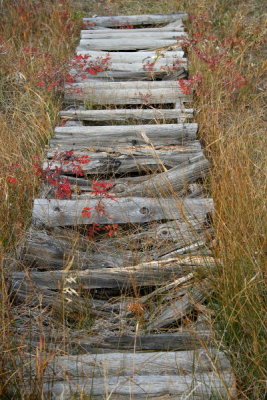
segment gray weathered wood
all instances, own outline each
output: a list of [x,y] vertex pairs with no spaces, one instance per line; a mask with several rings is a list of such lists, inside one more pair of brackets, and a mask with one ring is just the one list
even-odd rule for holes
[[17,253],[18,264],[43,270],[63,269],[68,268],[80,270],[90,269],[122,267],[126,265],[134,265],[141,260],[142,255],[124,248],[122,252],[118,247],[112,246],[105,246],[104,243],[96,244],[92,244],[81,236],[77,235],[76,236],[68,235],[64,230],[50,234],[45,230],[40,230],[31,228],[26,234],[20,249]]
[[90,29],[85,29],[81,30],[81,34],[94,33],[92,32],[101,33],[109,33],[109,32],[113,33],[117,33],[121,34],[121,31],[126,32],[130,35],[131,33],[140,32],[145,32],[143,33],[150,32],[177,32],[184,31],[184,26],[182,22],[183,21],[178,21],[174,23],[176,25],[169,24],[165,26],[161,27],[147,28],[135,28],[134,30],[130,29],[123,29],[119,28],[107,29],[108,28],[102,29]]
[[108,121],[112,120],[117,121],[123,121],[128,119],[149,120],[160,120],[173,119],[178,117],[176,116],[187,118],[193,118],[193,109],[158,109],[136,109],[94,110],[85,110],[71,109],[60,111],[59,114],[61,118],[68,119],[72,119],[92,121]]
[[[147,51],[129,52],[125,51],[121,52],[112,52],[108,53],[110,60],[110,64],[119,63],[140,63],[145,64],[143,63],[154,61],[161,60],[171,64],[175,61],[180,60],[187,60],[184,58],[184,51],[180,50],[168,50],[170,51],[162,50],[158,50],[156,51]],[[79,46],[77,49],[77,55],[86,55],[90,56],[89,60],[94,60],[98,58],[104,58],[107,56],[107,52],[104,51],[88,50],[79,49]]]
[[164,282],[168,282],[196,270],[203,269],[209,266],[214,266],[214,259],[211,257],[203,257],[193,256],[187,257],[181,256],[177,258],[160,261],[155,261],[148,263],[144,263],[133,267],[117,268],[104,268],[100,269],[79,271],[75,270],[71,271],[30,271],[26,273],[22,272],[16,272],[12,273],[12,281],[16,283],[16,287],[22,286],[27,287],[34,286],[41,289],[58,290],[62,290],[67,281],[67,285],[73,288],[81,287],[84,289],[110,289],[123,290],[134,287],[159,286]]
[[173,352],[125,353],[90,354],[75,356],[64,356],[56,357],[48,365],[45,372],[45,378],[50,376],[56,379],[65,379],[66,374],[70,378],[87,377],[87,378],[119,375],[130,376],[167,375],[180,375],[185,373],[190,374],[213,371],[216,372],[221,372],[230,368],[230,364],[224,353],[212,348],[203,350]]
[[172,31],[148,31],[128,30],[124,30],[120,29],[115,31],[91,31],[81,32],[81,39],[119,39],[121,38],[131,40],[146,38],[144,39],[148,38],[155,41],[159,40],[176,39],[181,38],[185,39],[188,35],[182,31],[178,32]]
[[[102,200],[102,204],[105,209],[105,213],[99,213],[95,208],[99,203],[98,198],[77,201],[73,200],[59,200],[35,199],[34,204],[32,218],[33,224],[38,226],[43,224],[48,227],[75,225],[80,224],[82,225],[95,223],[102,224],[112,224],[141,223],[159,220],[173,220],[177,219],[184,221],[193,216],[197,219],[208,213],[211,213],[213,209],[213,203],[211,199],[204,199],[200,198],[194,199],[177,199],[174,197],[159,199],[139,197],[122,197],[115,200],[109,199]],[[82,216],[82,210],[87,207],[91,208],[91,214],[90,218]]]
[[120,148],[137,147],[147,145],[147,139],[144,139],[141,134],[145,134],[154,146],[179,145],[183,144],[187,148],[187,143],[196,139],[197,128],[197,124],[193,123],[189,124],[163,124],[131,125],[92,126],[76,127],[55,127],[55,135],[50,141],[50,147],[55,147],[60,146],[62,150],[69,149],[75,150],[82,149],[104,149],[108,147],[113,147],[113,152]]
[[120,38],[118,39],[81,39],[79,44],[79,48],[83,49],[92,50],[118,51],[125,50],[153,50],[175,46],[176,49],[181,49],[181,45],[179,45],[179,40],[181,41],[183,39],[164,39],[134,38],[133,41],[127,39]]
[[[187,315],[193,311],[196,303],[202,303],[206,297],[203,288],[199,288],[196,284],[194,287],[188,288],[186,294],[181,297],[177,299],[171,300],[170,299],[168,303],[158,307],[158,310],[151,315],[150,316],[150,321],[147,325],[147,330],[155,330],[165,328],[176,322]],[[175,296],[175,293],[172,295]]]
[[187,13],[175,13],[173,14],[147,14],[139,15],[117,16],[106,16],[87,18],[83,18],[83,23],[88,24],[96,25],[104,27],[112,27],[128,25],[129,24],[134,26],[141,25],[146,25],[161,24],[173,22],[179,20],[182,24],[182,20],[187,19]]
[[82,83],[76,83],[66,85],[66,89],[76,89],[83,88],[89,91],[96,93],[101,90],[114,90],[114,91],[122,89],[144,90],[163,89],[167,90],[168,89],[173,89],[183,95],[179,82],[175,81],[144,81],[137,82],[139,81],[115,82],[107,82],[95,79],[93,80],[88,80]]
[[209,170],[209,163],[203,154],[193,157],[181,164],[172,168],[169,170],[156,175],[150,179],[141,184],[139,184],[126,190],[122,195],[121,191],[119,196],[124,195],[146,196],[145,195],[153,197],[168,197],[173,193],[181,191],[187,185],[196,181],[196,180],[205,178]]
[[[164,158],[156,155],[119,155],[113,154],[115,155],[104,153],[93,153],[89,152],[84,154],[88,155],[90,161],[85,164],[81,164],[80,166],[84,174],[88,175],[117,174],[123,174],[131,172],[145,172],[149,173],[153,171],[162,171],[163,167],[169,169],[176,165],[183,163],[191,159],[195,155],[199,155],[202,153],[182,153],[167,155]],[[61,169],[62,173],[75,174],[73,171],[73,167],[70,162],[61,162],[52,160],[52,161],[43,163],[43,169],[50,168],[48,169],[53,170],[57,167]],[[146,179],[150,179],[149,175]],[[116,184],[117,180],[113,182]]]
[[169,81],[132,81],[116,82],[104,81],[100,79],[89,79],[83,82],[68,84],[65,85],[65,96],[66,100],[71,99],[81,99],[87,100],[91,99],[94,104],[137,104],[148,103],[153,104],[153,102],[161,103],[168,103],[177,102],[179,98],[190,99],[190,95],[185,95],[181,89],[179,82],[177,80]]
[[114,400],[144,399],[155,398],[162,399],[164,395],[171,399],[171,395],[180,400],[187,398],[202,399],[216,398],[225,399],[233,398],[236,393],[234,389],[235,381],[234,377],[230,370],[222,372],[219,377],[213,373],[198,373],[187,375],[157,375],[126,377],[124,376],[115,376],[100,378],[96,378],[89,380],[86,378],[68,380],[64,382],[57,381],[49,385],[44,385],[44,391],[51,391],[54,395],[67,397],[74,393],[79,393],[85,395],[90,395],[90,399],[103,399],[104,396],[109,399]]

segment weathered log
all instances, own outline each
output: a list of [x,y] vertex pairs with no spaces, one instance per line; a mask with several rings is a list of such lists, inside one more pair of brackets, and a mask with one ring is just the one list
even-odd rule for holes
[[[212,200],[199,198],[195,199],[176,199],[175,197],[162,199],[138,197],[122,197],[115,200],[107,198],[101,201],[101,207],[104,208],[104,212],[99,213],[98,209],[100,200],[96,198],[92,199],[75,201],[76,200],[36,199],[34,203],[32,218],[33,224],[37,226],[42,225],[49,227],[75,225],[80,225],[96,223],[101,224],[109,224],[142,223],[151,221],[162,220],[176,220],[185,221],[189,218],[193,217],[197,220],[205,215],[212,212],[213,206]],[[81,214],[84,208],[89,208],[91,213],[90,217]]]
[[[147,327],[148,330],[155,330],[165,328],[178,321],[184,317],[192,312],[196,303],[200,303],[204,301],[206,297],[202,287],[201,288],[197,285],[187,289],[186,293],[182,297],[175,300],[169,301],[163,305],[150,316],[150,322],[148,322]],[[179,292],[176,294],[179,295]]]
[[144,38],[147,39],[156,40],[154,41],[160,40],[175,39],[183,37],[184,39],[188,35],[182,31],[179,32],[175,31],[165,31],[159,30],[155,31],[151,31],[141,30],[143,31],[135,30],[121,30],[119,29],[115,31],[86,31],[87,32],[81,31],[81,39],[107,39],[105,40],[112,39],[119,39],[121,38],[131,40],[140,39]]
[[101,17],[83,18],[83,23],[94,26],[110,27],[113,28],[117,26],[126,26],[130,24],[134,26],[143,25],[148,25],[170,23],[179,20],[182,24],[182,20],[187,19],[187,13],[175,13],[173,14],[149,14],[139,15],[117,16],[107,16]]
[[[135,187],[131,187],[123,193],[119,192],[118,196],[126,195],[158,197],[168,197],[172,194],[180,191],[189,184],[195,182],[199,179],[204,179],[209,170],[209,163],[203,154],[192,157],[192,158],[181,164],[166,171],[156,175],[141,184],[137,184]],[[116,192],[115,187],[113,192]]]
[[[67,397],[74,393],[89,395],[93,399],[103,399],[103,396],[108,396],[108,398],[113,400],[146,399],[150,398],[157,399],[161,399],[168,396],[168,399],[184,399],[194,393],[194,399],[205,399],[215,397],[226,400],[236,395],[234,375],[229,371],[223,371],[219,377],[212,373],[204,373],[188,375],[170,375],[164,376],[155,375],[130,377],[120,376],[115,377],[95,378],[88,382],[87,378],[76,380],[77,379],[68,380],[64,382],[54,382],[50,385],[44,385],[44,392],[51,391],[54,395]],[[175,398],[169,396],[176,396]]]
[[[90,81],[95,80],[100,80],[104,82],[106,81],[121,82],[130,80],[133,81],[152,81],[156,79],[169,80],[178,79],[182,79],[187,77],[186,65],[183,65],[181,68],[177,69],[172,73],[169,73],[168,70],[160,69],[155,68],[153,71],[145,71],[144,69],[140,69],[136,71],[127,70],[125,67],[125,71],[117,70],[115,65],[111,70],[106,70],[103,72],[99,72],[98,75],[93,75],[90,77]],[[88,78],[84,79],[79,75],[74,75],[75,82],[84,82],[88,81]]]
[[[88,155],[88,151],[91,155],[95,153],[99,154],[100,162],[105,152],[112,158],[118,156],[128,155],[132,157],[141,155],[149,157],[151,154],[155,155],[155,149],[158,156],[157,158],[161,159],[172,157],[172,154],[176,154],[201,153],[202,151],[200,143],[198,140],[189,140],[191,141],[186,141],[179,145],[168,145],[168,147],[153,144],[154,150],[151,145],[137,146],[132,146],[128,148],[119,147],[114,149],[110,147],[99,148],[94,145],[92,147],[79,150],[73,150],[75,156],[77,154],[84,155]],[[53,150],[52,146],[51,148],[47,150],[47,157],[50,159],[57,160],[59,155],[62,155],[56,147]],[[85,181],[85,185],[87,184]]]
[[[157,51],[153,51],[123,52],[113,52],[109,53],[110,60],[111,66],[115,63],[136,63],[136,62],[144,64],[148,62],[153,62],[159,60],[164,60],[166,64],[171,64],[175,61],[180,60],[184,60],[184,51],[178,50],[167,51],[159,50]],[[89,59],[104,58],[107,56],[107,52],[103,51],[90,50],[83,50],[78,47],[77,50],[77,55],[87,55],[91,58]]]
[[49,234],[44,230],[39,230],[31,228],[26,234],[20,249],[17,253],[17,263],[25,266],[29,266],[41,270],[63,269],[68,268],[79,270],[106,268],[122,267],[126,265],[134,265],[141,260],[142,256],[138,251],[131,251],[124,248],[122,252],[118,247],[110,245],[105,247],[102,243],[94,245],[84,239],[80,236],[73,235],[68,237],[68,233],[63,231],[55,234]]
[[158,120],[177,119],[177,117],[192,118],[193,116],[193,109],[158,109],[136,109],[94,110],[88,110],[70,109],[64,110],[59,112],[60,117],[67,120],[71,119],[83,121],[83,120],[88,121],[124,121],[128,119],[145,120]]
[[75,83],[66,85],[66,89],[72,88],[75,89],[83,88],[96,94],[96,91],[103,90],[113,90],[126,89],[143,90],[145,89],[149,91],[155,89],[174,89],[181,94],[183,94],[180,84],[176,81],[143,81],[111,82],[105,82],[100,80],[94,79],[88,80],[82,83]]
[[172,80],[168,81],[138,81],[116,82],[109,82],[95,79],[91,79],[84,82],[65,85],[65,100],[68,101],[72,100],[90,101],[94,104],[161,104],[176,103],[181,98],[185,101],[191,101],[192,96],[184,93],[181,88],[179,83]]
[[164,282],[168,282],[196,270],[206,268],[214,265],[214,259],[211,257],[205,257],[191,256],[189,257],[179,257],[179,258],[140,264],[134,267],[116,268],[104,268],[80,271],[75,270],[69,271],[65,270],[61,271],[49,271],[39,272],[41,271],[16,272],[12,273],[12,281],[16,281],[16,287],[19,287],[20,283],[24,287],[35,287],[46,290],[62,290],[66,284],[74,289],[81,286],[84,290],[93,289],[112,289],[121,290],[134,287],[159,286]]
[[190,124],[182,124],[124,125],[99,126],[63,127],[55,127],[55,137],[50,140],[50,146],[59,146],[63,150],[68,149],[77,150],[83,148],[94,148],[104,148],[113,146],[113,151],[117,151],[117,148],[134,147],[138,149],[139,146],[147,146],[147,140],[142,137],[144,133],[154,146],[181,145],[187,146],[189,142],[195,140],[197,129],[197,124],[192,123]]
[[192,351],[135,353],[121,353],[93,354],[74,356],[66,356],[56,357],[48,365],[45,372],[45,379],[52,377],[56,380],[64,379],[81,378],[81,377],[92,378],[108,376],[138,376],[161,375],[178,375],[200,373],[213,371],[218,373],[230,369],[230,363],[224,354],[216,349],[211,348]]
[[98,29],[92,29],[92,27],[88,28],[90,29],[85,29],[81,30],[81,34],[94,33],[92,32],[100,33],[104,33],[102,34],[108,33],[108,32],[121,34],[122,31],[127,33],[126,34],[132,35],[130,33],[141,32],[147,33],[152,32],[152,33],[159,32],[175,32],[184,31],[184,26],[182,22],[183,21],[178,21],[174,23],[176,25],[169,24],[165,26],[160,27],[148,28],[135,28],[134,30],[117,28],[109,29],[105,28],[101,29],[99,26]]
[[[181,49],[181,45],[179,45],[179,40],[181,41],[185,39],[164,39],[134,38],[133,41],[129,40],[128,38],[124,39],[123,38],[115,39],[81,39],[79,44],[79,48],[84,49],[91,50],[114,51],[129,50],[154,50],[167,47],[176,46],[176,48]],[[183,34],[181,31],[181,35]]]
[[[201,152],[197,153],[188,151],[186,153],[186,146],[184,152],[172,152],[156,151],[155,154],[139,154],[127,155],[114,153],[114,154],[99,152],[94,153],[89,151],[85,152],[74,152],[73,158],[81,156],[87,156],[90,161],[80,165],[80,167],[84,175],[93,175],[126,174],[132,172],[145,172],[148,174],[155,171],[161,172],[163,170],[172,168],[191,159],[195,156],[201,155]],[[43,169],[49,168],[49,170],[53,170],[57,168],[61,169],[62,174],[76,174],[72,164],[76,165],[75,161],[71,163],[71,158],[67,159],[69,160],[63,161],[50,160],[43,163]],[[118,184],[117,178],[114,182],[114,186]],[[126,184],[130,182],[132,178],[129,178]],[[148,176],[147,179],[152,178]]]

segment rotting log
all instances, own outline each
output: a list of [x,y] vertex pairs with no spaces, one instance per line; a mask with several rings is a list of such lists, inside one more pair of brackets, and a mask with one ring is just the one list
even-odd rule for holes
[[111,289],[122,290],[133,287],[156,287],[162,285],[163,282],[169,282],[194,271],[203,270],[208,267],[214,266],[215,262],[212,257],[186,256],[181,256],[176,258],[140,264],[132,267],[118,268],[103,268],[79,271],[81,270],[40,271],[14,272],[11,276],[17,287],[21,285],[26,288],[35,287],[42,289],[57,290],[62,290],[66,284],[74,288],[81,287],[85,290],[92,289]]
[[[203,154],[192,157],[181,164],[166,171],[156,175],[142,183],[130,188],[122,193],[118,194],[118,196],[125,195],[159,197],[169,197],[171,194],[179,192],[189,184],[196,182],[197,180],[205,178],[209,170],[209,163]],[[116,192],[116,188],[114,188],[114,192]]]

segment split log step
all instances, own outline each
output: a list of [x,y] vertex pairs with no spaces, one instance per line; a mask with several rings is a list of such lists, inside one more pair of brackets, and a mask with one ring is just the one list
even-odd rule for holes
[[[61,395],[69,396],[73,393],[90,396],[91,399],[103,399],[105,395],[112,400],[130,400],[149,399],[160,400],[166,398],[172,400],[181,400],[189,396],[193,391],[195,399],[206,399],[215,397],[222,399],[228,399],[236,393],[233,388],[235,380],[231,371],[221,372],[219,377],[213,373],[186,375],[180,375],[158,376],[160,375],[138,376],[129,378],[122,376],[102,378],[95,378],[89,383],[87,378],[78,380],[72,379],[61,382],[62,381],[53,382],[53,384],[44,386],[48,392],[50,392],[59,399]],[[227,388],[231,388],[230,395]]]
[[134,267],[116,268],[100,268],[96,270],[74,271],[67,272],[65,271],[32,271],[27,273],[21,272],[16,272],[12,273],[12,279],[16,284],[16,288],[22,288],[30,293],[34,287],[41,290],[62,290],[65,284],[75,289],[82,286],[83,290],[102,289],[114,289],[119,291],[134,287],[156,287],[162,285],[163,282],[169,282],[185,275],[193,271],[203,270],[208,267],[214,266],[216,261],[211,257],[204,257],[194,256],[182,257],[140,264]]
[[[132,125],[88,126],[64,126],[55,128],[55,136],[50,141],[50,147],[58,147],[58,151],[87,149],[93,148],[93,150],[110,148],[114,150],[124,149],[128,147],[138,148],[140,146],[156,146],[183,145],[187,148],[188,142],[195,140],[198,126],[194,123],[190,124],[164,124]],[[144,139],[144,133],[146,136]]]
[[[118,224],[141,223],[160,220],[173,220],[178,219],[185,222],[193,216],[197,220],[205,215],[212,213],[213,207],[213,203],[211,199],[187,199],[165,198],[161,200],[147,197],[122,197],[115,200],[109,199],[105,199],[101,202],[106,212],[102,213],[97,212],[97,206],[99,203],[99,199],[77,200],[35,199],[34,204],[32,218],[33,224],[37,226],[43,225],[47,227],[80,225],[96,223],[101,224]],[[91,214],[90,218],[81,216],[84,208],[90,208]]]
[[59,113],[60,117],[67,120],[71,119],[83,121],[124,121],[129,119],[144,120],[158,120],[177,119],[177,117],[192,118],[193,116],[193,109],[132,109],[98,110],[90,110],[68,109],[69,110],[64,110]]
[[181,50],[181,44],[179,45],[180,40],[180,44],[184,39],[155,39],[143,38],[135,38],[131,42],[128,38],[110,39],[81,39],[79,44],[79,48],[87,50],[117,51],[128,50],[154,50],[160,48],[168,48],[173,47]]
[[160,352],[118,353],[113,353],[72,356],[66,356],[56,357],[52,362],[48,364],[45,375],[45,379],[50,376],[58,380],[65,379],[67,374],[70,379],[77,378],[86,377],[90,378],[94,377],[115,376],[121,375],[125,376],[175,375],[210,372],[221,372],[230,369],[230,364],[224,353],[212,348],[204,350],[172,352]]
[[[153,51],[147,51],[129,52],[125,51],[121,52],[112,52],[108,53],[110,60],[111,65],[118,63],[130,63],[128,64],[137,63],[145,64],[148,62],[152,62],[163,61],[167,64],[171,64],[178,60],[185,61],[187,60],[184,58],[184,51],[180,50],[174,50],[170,51],[166,50],[157,50]],[[98,50],[83,50],[78,48],[76,49],[77,55],[87,55],[90,57],[89,60],[95,60],[98,58],[104,58],[107,56],[107,52]]]
[[182,25],[182,20],[187,19],[187,13],[175,13],[173,14],[148,14],[140,15],[118,16],[106,16],[87,18],[83,18],[83,22],[89,26],[98,26],[116,28],[116,27],[132,25],[132,26],[145,25],[167,24],[172,22],[176,22],[178,20]]
[[[75,157],[86,156],[89,158],[89,162],[81,165],[81,169],[85,175],[99,175],[120,174],[122,175],[133,172],[145,172],[149,173],[155,171],[160,171],[164,168],[168,169],[175,168],[179,165],[186,162],[190,162],[193,164],[194,157],[201,156],[202,152],[197,152],[189,149],[186,153],[186,146],[184,146],[185,152],[168,153],[163,151],[155,151],[154,154],[138,154],[134,155],[126,154],[122,154],[116,155],[116,153],[111,154],[101,152],[97,153],[93,153],[89,151],[77,151],[73,153],[73,158],[75,161]],[[70,157],[70,159],[65,161],[64,160],[58,161],[53,159],[43,163],[43,169],[49,168],[51,170],[55,170],[56,168],[60,168],[63,174],[73,174],[73,164]],[[181,170],[181,175],[183,182],[188,182],[185,175]],[[117,178],[114,182],[114,186],[118,186],[120,183]],[[130,176],[128,181],[136,184],[134,180]],[[120,192],[121,190],[115,187],[115,192]],[[90,181],[85,184],[89,187]],[[149,175],[145,180],[151,178]],[[206,165],[206,161],[202,163]]]
[[[175,31],[145,31],[121,29],[114,32],[113,30],[106,31],[104,30],[91,31],[89,30],[85,33],[83,30],[81,33],[81,39],[85,39],[89,40],[94,39],[104,39],[108,40],[113,39],[129,39],[131,40],[147,38],[156,43],[158,39],[159,40],[184,39],[188,35],[182,31],[179,32]],[[128,44],[127,50],[130,49],[130,44]]]
[[190,95],[184,94],[180,87],[180,84],[176,81],[152,81],[148,82],[144,81],[110,82],[92,80],[87,82],[69,84],[65,86],[65,102],[76,100],[92,102],[92,104],[167,104],[176,103],[180,98],[184,101],[190,102],[192,98]]

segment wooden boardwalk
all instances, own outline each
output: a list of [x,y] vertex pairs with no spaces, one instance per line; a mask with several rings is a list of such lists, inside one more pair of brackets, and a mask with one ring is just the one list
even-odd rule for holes
[[213,202],[206,194],[203,182],[208,173],[209,165],[197,136],[197,124],[193,122],[192,96],[182,89],[178,79],[187,79],[187,60],[181,46],[186,37],[183,22],[187,15],[180,13],[168,15],[149,15],[85,18],[80,42],[65,87],[65,109],[60,112],[61,122],[50,141],[46,159],[39,173],[43,179],[42,196],[34,201],[32,225],[26,237],[20,253],[20,263],[25,269],[13,273],[12,277],[16,298],[22,302],[30,298],[33,306],[40,303],[48,309],[59,310],[63,307],[66,313],[74,319],[76,314],[88,314],[93,322],[91,327],[73,331],[67,339],[68,356],[60,354],[47,365],[44,393],[54,399],[75,399],[74,393],[86,394],[88,399],[122,400],[157,399],[229,399],[235,397],[235,380],[228,360],[215,343],[211,326],[210,314],[205,304],[208,283],[205,277],[205,270],[216,265],[211,251]]

